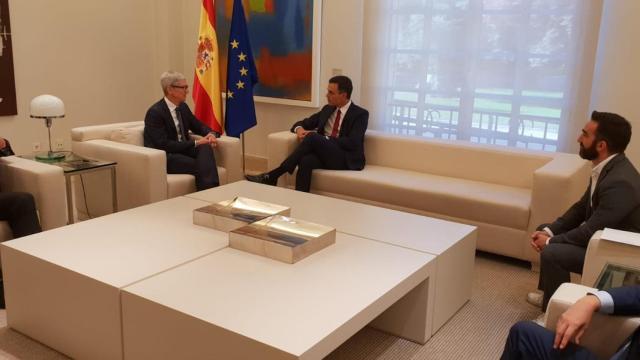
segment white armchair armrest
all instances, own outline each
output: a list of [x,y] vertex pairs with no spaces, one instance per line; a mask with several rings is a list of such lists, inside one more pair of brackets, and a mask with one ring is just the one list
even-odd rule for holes
[[[553,156],[555,158],[534,172],[530,215],[528,233],[532,233],[539,224],[552,222],[561,215],[582,196],[587,187],[590,174],[589,163],[575,155],[557,153]],[[529,243],[525,242],[525,253],[533,263],[539,263],[539,255],[530,247]]]
[[243,180],[244,178],[242,167],[242,158],[241,143],[238,138],[222,136],[217,139],[218,145],[215,149],[215,156],[217,165],[225,168],[227,172],[227,183]]
[[[585,347],[595,354],[599,358],[610,358],[640,324],[640,318],[635,317],[613,316],[596,313],[593,316],[591,323],[581,339],[581,345]],[[560,315],[579,299],[588,293],[598,291],[596,289],[581,285],[569,283],[565,283],[554,293],[550,300],[547,310],[545,323],[545,327],[550,330],[555,331],[556,325]]]
[[[281,131],[283,132],[272,133],[268,135],[268,161],[267,165],[269,171],[277,167],[294,151],[298,144],[297,136],[289,131]],[[278,179],[278,185],[282,186],[293,185],[294,181],[290,174],[286,174]]]
[[[120,143],[108,140],[98,139],[72,143],[73,152],[84,157],[116,161],[116,176],[118,207],[119,211],[167,199],[166,155],[164,151],[133,145]],[[87,199],[92,201],[88,204],[91,217],[112,213],[111,204],[110,179],[107,172],[96,172],[82,175]],[[86,216],[86,210],[81,186],[76,182],[77,207],[79,212]]]
[[30,193],[34,196],[42,229],[46,230],[66,225],[67,223],[67,213],[65,179],[63,170],[59,167],[43,163],[14,156],[0,158],[0,188],[3,191],[17,191]]
[[589,286],[593,286],[599,275],[606,263],[610,263],[627,266],[635,268],[640,268],[640,247],[600,239],[603,231],[597,231],[590,240],[588,245],[583,268],[582,280],[582,284]]

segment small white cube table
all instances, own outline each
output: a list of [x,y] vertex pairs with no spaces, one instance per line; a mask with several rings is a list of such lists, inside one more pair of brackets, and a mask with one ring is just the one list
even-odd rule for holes
[[471,297],[477,234],[476,227],[360,203],[249,182],[241,181],[218,188],[194,193],[187,196],[198,199],[215,202],[241,196],[288,206],[292,209],[291,216],[335,227],[338,231],[431,254],[436,255],[435,284],[435,299],[432,305],[434,314],[433,333],[440,329]]
[[[124,352],[126,359],[321,359],[389,308],[393,315],[377,320],[380,328],[423,343],[430,336],[431,314],[426,307],[432,299],[433,289],[428,288],[433,271],[432,255],[350,235],[338,233],[334,244],[293,265],[229,248],[217,252],[125,288],[122,297]],[[399,305],[391,306],[402,298]]]

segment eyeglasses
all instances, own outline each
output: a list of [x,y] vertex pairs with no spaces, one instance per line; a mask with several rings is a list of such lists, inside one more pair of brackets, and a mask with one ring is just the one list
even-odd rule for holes
[[188,85],[180,86],[175,85],[171,85],[171,87],[176,88],[183,89],[181,90],[186,90],[190,87]]

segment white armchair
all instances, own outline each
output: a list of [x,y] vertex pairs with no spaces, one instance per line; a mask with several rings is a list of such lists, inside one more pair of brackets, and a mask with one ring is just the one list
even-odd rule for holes
[[581,283],[587,286],[593,286],[606,263],[611,263],[640,269],[640,247],[601,239],[602,231],[597,231],[592,237],[589,242],[585,258]]
[[[581,281],[582,285],[571,283],[565,283],[555,292],[550,300],[547,310],[545,324],[548,329],[555,330],[555,326],[560,315],[570,306],[587,293],[597,291],[593,286],[606,263],[612,263],[640,269],[640,247],[600,239],[603,231],[597,231],[590,239],[585,259]],[[617,351],[618,347],[640,324],[640,317],[607,316],[598,313],[593,316],[591,324],[580,343],[596,354],[598,358],[610,358]]]
[[[5,191],[18,191],[31,193],[34,197],[42,229],[47,230],[66,225],[67,221],[65,180],[62,168],[14,156],[0,158],[0,190]],[[7,223],[0,221],[0,241],[10,240],[13,236]]]
[[[186,174],[166,174],[166,156],[164,151],[143,147],[144,122],[140,121],[131,122],[81,127],[72,129],[72,151],[81,156],[116,161],[118,210],[123,210],[190,193],[196,191],[194,177]],[[83,218],[103,215],[111,212],[109,177],[99,172],[83,175],[80,184],[77,180],[74,185],[78,217]],[[219,146],[214,150],[221,185],[243,179],[242,170],[240,141],[235,138],[223,136],[218,139]]]
[[[595,313],[587,330],[584,334],[581,340],[581,345],[585,347],[595,354],[597,358],[608,359],[616,352],[619,347],[633,332],[640,324],[640,318],[636,317],[613,316]],[[550,330],[554,331],[560,315],[579,299],[588,293],[598,291],[596,289],[582,285],[570,283],[564,283],[554,294],[550,300],[547,310],[545,323],[545,327]]]

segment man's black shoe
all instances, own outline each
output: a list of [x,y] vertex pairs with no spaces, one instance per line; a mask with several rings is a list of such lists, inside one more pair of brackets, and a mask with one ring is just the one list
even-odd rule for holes
[[248,181],[265,184],[275,186],[277,183],[277,178],[271,178],[268,173],[262,173],[264,174],[252,175],[245,175],[245,177]]

